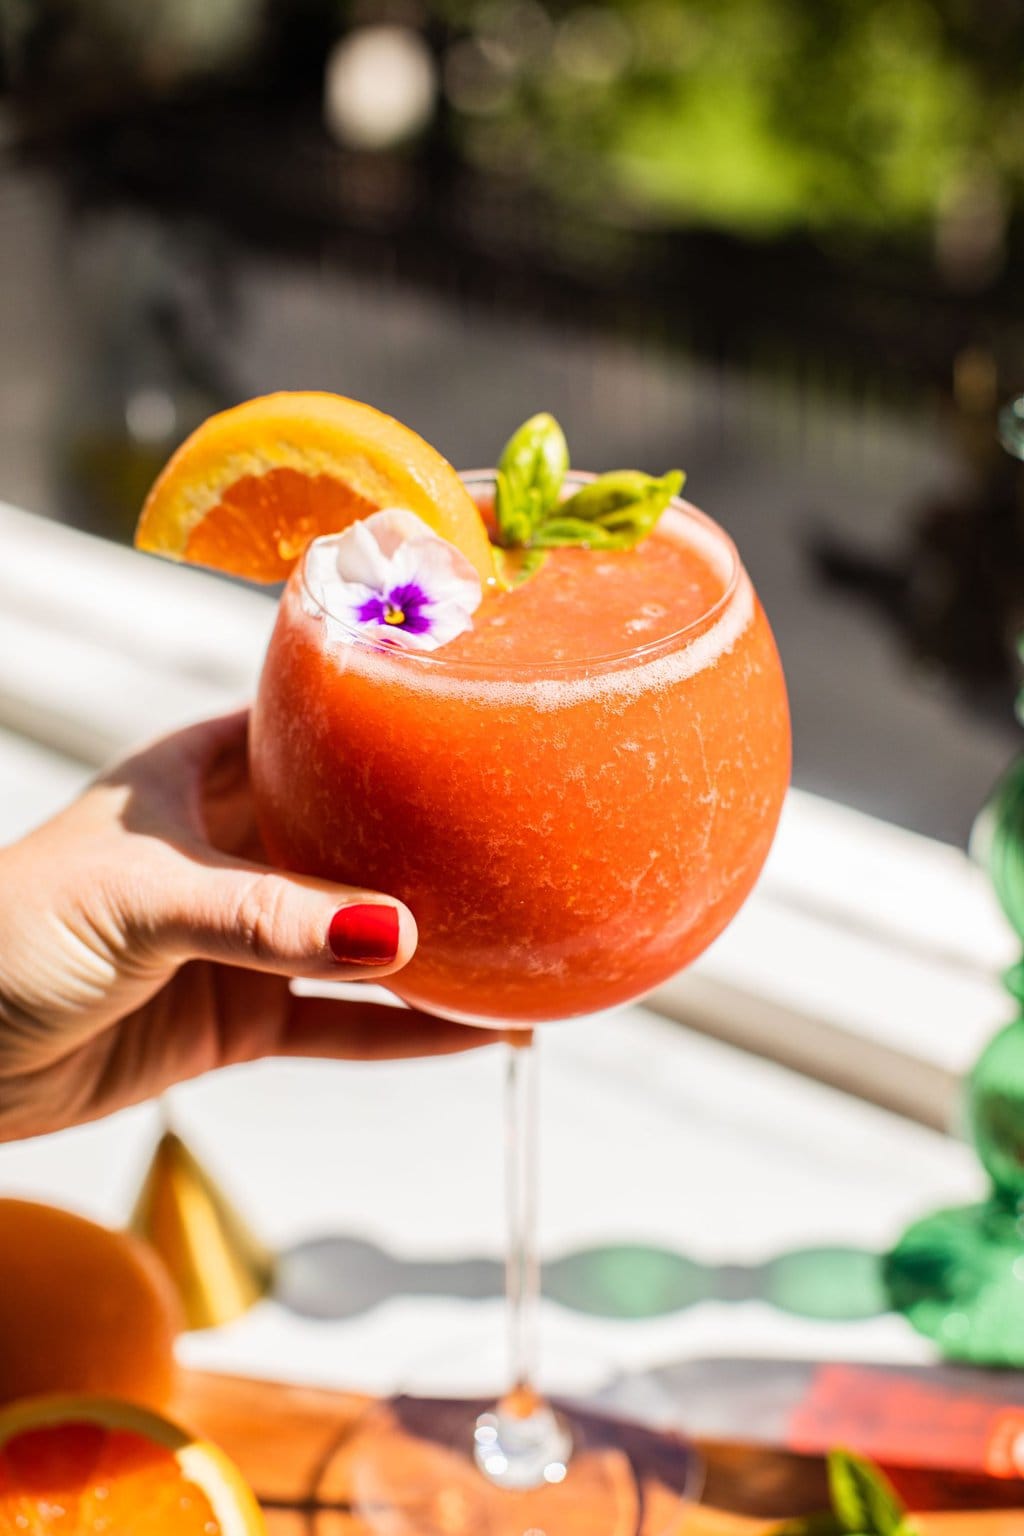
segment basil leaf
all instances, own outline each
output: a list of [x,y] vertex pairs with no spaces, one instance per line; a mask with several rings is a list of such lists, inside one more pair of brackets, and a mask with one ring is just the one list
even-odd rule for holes
[[867,1532],[871,1536],[905,1536],[905,1509],[889,1481],[881,1471],[863,1458],[842,1450],[830,1452],[828,1459],[828,1473],[833,1508],[847,1532]]
[[653,493],[658,492],[664,494],[665,504],[682,487],[684,476],[678,471],[673,471],[660,479],[636,470],[622,470],[605,473],[582,487],[563,503],[560,510],[572,508],[572,514],[591,520],[598,520],[614,512],[642,502]]
[[599,550],[632,548],[649,534],[668,503],[681,487],[684,478],[677,470],[657,479],[637,471],[620,471],[602,477],[578,491],[541,522],[530,541],[539,548],[572,545]]
[[569,462],[569,453],[564,433],[555,418],[547,413],[539,413],[528,420],[512,435],[499,457],[496,487],[495,510],[501,544],[512,546],[527,543],[531,533],[557,504]]
[[616,547],[629,547],[647,536],[673,497],[679,493],[685,478],[680,471],[671,471],[659,479],[635,470],[609,472],[582,488],[560,505],[555,516],[559,519],[576,519],[599,525],[609,532],[628,536],[626,541]]
[[533,547],[544,549],[572,545],[593,549],[625,548],[633,541],[629,536],[577,518],[556,515],[542,522],[532,539]]
[[505,474],[499,469],[496,475],[495,498],[495,513],[500,545],[511,548],[521,546],[529,540],[533,527],[527,504],[517,502]]
[[[769,1536],[852,1536],[847,1528],[834,1513],[818,1513],[791,1519],[771,1529]],[[871,1536],[866,1531],[862,1536]]]
[[543,566],[549,554],[546,549],[532,548],[505,549],[496,545],[493,550],[500,588],[505,591],[513,590],[527,581]]
[[[530,548],[541,550],[562,546],[576,546],[598,550],[621,550],[633,547],[651,532],[661,513],[681,488],[685,477],[675,470],[658,479],[632,469],[605,474],[561,503],[559,499],[570,459],[565,437],[557,421],[549,413],[539,413],[524,423],[511,437],[500,455],[496,477],[495,513],[499,546],[507,550]],[[526,579],[537,566],[524,563],[505,569],[505,584]]]

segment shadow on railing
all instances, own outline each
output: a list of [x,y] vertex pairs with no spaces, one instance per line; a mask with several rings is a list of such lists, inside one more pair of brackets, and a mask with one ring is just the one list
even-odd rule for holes
[[[823,1321],[861,1321],[891,1310],[884,1282],[884,1255],[849,1246],[812,1247],[780,1254],[755,1264],[708,1265],[669,1249],[641,1244],[610,1244],[569,1253],[544,1265],[544,1295],[577,1313],[617,1320],[645,1320],[674,1314],[706,1301],[733,1303],[761,1301],[793,1315]],[[310,1318],[337,1320],[355,1317],[390,1299],[409,1295],[484,1300],[502,1296],[504,1273],[501,1262],[480,1256],[438,1261],[400,1258],[370,1241],[355,1236],[340,1234],[306,1240],[278,1257],[275,1300],[293,1312]]]

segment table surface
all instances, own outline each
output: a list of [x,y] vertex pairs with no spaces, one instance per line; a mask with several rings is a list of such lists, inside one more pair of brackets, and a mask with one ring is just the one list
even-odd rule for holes
[[[246,1473],[265,1506],[270,1536],[301,1536],[312,1528],[338,1536],[368,1536],[352,1508],[353,1467],[368,1443],[362,1436],[368,1425],[378,1454],[404,1459],[408,1476],[407,1451],[387,1414],[356,1395],[332,1393],[188,1372],[180,1383],[174,1412],[226,1448]],[[700,1505],[682,1505],[662,1488],[646,1486],[641,1536],[768,1536],[780,1517],[822,1510],[828,1501],[824,1465],[816,1458],[777,1454],[721,1440],[698,1445],[704,1465],[704,1496]],[[905,1479],[901,1487],[909,1508],[942,1511],[916,1517],[919,1536],[1023,1536],[1024,1515],[1005,1505],[1006,1484],[992,1490],[1003,1507],[991,1510],[977,1498],[979,1487],[939,1474],[927,1479]],[[509,1519],[509,1526],[520,1531],[525,1521]]]

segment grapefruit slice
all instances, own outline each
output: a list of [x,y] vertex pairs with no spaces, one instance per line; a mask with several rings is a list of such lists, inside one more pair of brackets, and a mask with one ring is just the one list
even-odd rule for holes
[[463,552],[486,584],[494,581],[494,564],[487,532],[478,509],[450,463],[412,430],[369,405],[327,393],[283,392],[256,398],[207,419],[174,454],[149,492],[134,538],[139,548],[264,583],[283,580],[314,537],[337,532],[383,507],[405,507]]
[[185,1431],[151,1412],[115,1399],[67,1397],[33,1399],[0,1412],[0,1536],[94,1536],[99,1531],[111,1536],[266,1536],[266,1527],[256,1499],[235,1465],[213,1443],[193,1440]]

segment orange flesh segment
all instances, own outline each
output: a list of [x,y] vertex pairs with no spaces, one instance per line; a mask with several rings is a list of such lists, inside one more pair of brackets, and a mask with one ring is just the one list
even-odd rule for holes
[[267,582],[286,579],[293,565],[314,538],[341,530],[378,509],[339,480],[325,474],[311,476],[284,466],[258,476],[246,476],[236,481],[187,538],[185,561],[224,570],[251,580]]
[[111,1536],[130,1531],[133,1536],[221,1536],[221,1527],[204,1492],[184,1476],[172,1452],[137,1432],[84,1422],[69,1422],[24,1430],[10,1438],[0,1450],[0,1536],[91,1536],[106,1531]]

